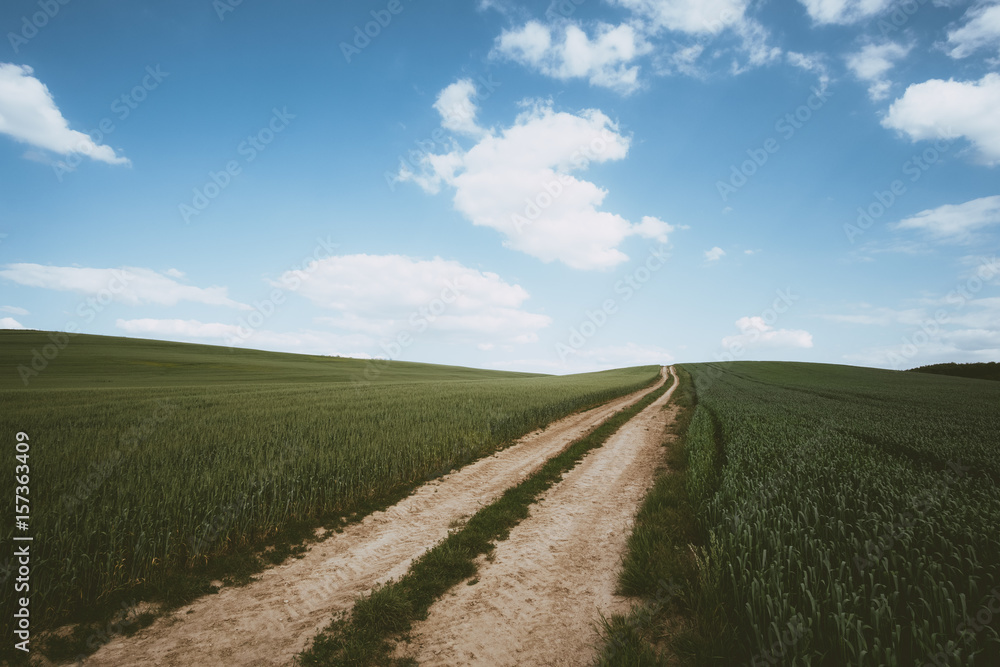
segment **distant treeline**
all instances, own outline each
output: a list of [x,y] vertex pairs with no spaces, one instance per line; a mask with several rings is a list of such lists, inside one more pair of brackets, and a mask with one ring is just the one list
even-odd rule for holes
[[909,370],[916,372],[964,377],[1000,381],[1000,363],[994,362],[980,362],[978,363],[945,363],[923,366]]

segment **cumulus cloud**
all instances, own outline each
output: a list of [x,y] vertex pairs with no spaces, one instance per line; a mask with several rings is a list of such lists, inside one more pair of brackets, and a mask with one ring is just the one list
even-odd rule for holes
[[360,358],[373,358],[371,353],[364,351],[374,346],[370,338],[357,335],[340,335],[329,332],[309,330],[290,332],[278,332],[267,329],[254,329],[241,323],[204,322],[197,320],[141,318],[137,319],[117,319],[116,327],[126,333],[141,336],[151,336],[166,340],[195,341],[232,346],[243,346],[260,349],[307,354],[332,355]]
[[897,61],[903,58],[910,52],[912,45],[902,45],[891,42],[886,42],[879,44],[869,44],[862,47],[860,51],[850,54],[846,58],[848,67],[857,78],[869,84],[868,93],[870,98],[875,101],[887,98],[891,84],[886,75],[895,65]]
[[726,255],[725,251],[719,247],[716,246],[707,251],[704,252],[704,256],[706,260],[710,262],[714,262],[719,260]]
[[1000,4],[982,4],[969,9],[963,17],[963,24],[948,30],[946,45],[948,54],[953,58],[959,59],[967,57],[981,49],[1000,49]]
[[578,78],[587,80],[593,85],[609,88],[626,94],[635,91],[639,85],[638,79],[639,67],[628,63],[650,51],[651,47],[633,27],[627,24],[615,26],[604,23],[597,24],[592,38],[578,25],[547,26],[535,21],[530,21],[519,28],[504,31],[497,40],[494,53],[536,70],[548,76],[563,80]]
[[0,277],[25,286],[62,291],[72,291],[96,297],[107,298],[128,305],[154,304],[171,306],[183,301],[245,309],[251,307],[234,301],[228,297],[227,288],[217,286],[202,288],[182,284],[171,278],[150,269],[134,267],[108,268],[62,267],[26,263],[7,264],[0,272]]
[[888,8],[896,0],[799,0],[815,24],[850,24],[873,17]]
[[697,35],[701,34],[716,35],[728,28],[736,27],[744,21],[748,0],[614,0],[614,4],[627,8],[647,21],[653,30],[663,29]]
[[637,225],[614,213],[599,210],[607,192],[591,182],[577,178],[572,172],[585,170],[590,164],[624,159],[631,142],[605,114],[592,108],[575,114],[554,111],[550,103],[533,103],[518,116],[510,127],[488,132],[468,151],[457,148],[446,154],[425,156],[419,173],[403,165],[397,179],[414,182],[430,193],[437,193],[443,184],[454,190],[454,207],[475,225],[489,227],[503,234],[505,246],[548,262],[559,261],[577,269],[608,269],[628,259],[617,247],[628,237],[637,236],[665,243],[673,227],[655,217],[645,216]]
[[0,318],[0,329],[24,329],[25,327],[13,318],[9,317]]
[[375,255],[360,254],[329,257],[311,264],[309,272],[290,272],[280,276],[275,285],[295,285],[294,291],[321,307],[338,312],[335,316],[322,318],[322,322],[342,330],[380,337],[390,336],[400,331],[416,334],[429,330],[455,339],[474,338],[478,342],[502,342],[525,343],[537,340],[537,331],[551,324],[551,317],[525,311],[523,306],[530,296],[521,286],[508,284],[496,274],[466,267],[455,261],[441,259],[421,260],[399,255]]
[[18,141],[62,155],[79,154],[110,164],[130,164],[129,160],[116,154],[109,146],[97,144],[85,133],[70,129],[68,123],[56,105],[51,93],[41,81],[33,76],[33,68],[9,63],[0,63],[0,131]]
[[902,230],[917,230],[928,234],[937,239],[961,242],[969,242],[974,239],[973,232],[988,226],[1000,224],[1000,196],[988,196],[960,204],[940,206],[936,208],[922,211],[895,224],[893,229]]
[[[731,74],[738,74],[774,61],[781,56],[782,50],[769,44],[770,34],[760,23],[747,15],[748,0],[611,0],[629,12],[629,16],[617,25],[600,22],[585,25],[579,21],[549,15],[550,23],[530,20],[515,28],[502,32],[492,54],[518,62],[545,75],[562,80],[580,79],[627,95],[642,86],[640,60],[651,53],[654,70],[661,74],[679,73],[692,76],[703,76],[707,67],[717,68],[728,63]],[[707,44],[726,34],[730,41],[712,49],[708,65],[701,62]],[[731,61],[720,57],[732,53]]]
[[0,312],[5,312],[22,316],[30,313],[25,309],[20,307],[10,306],[0,306]]
[[766,323],[763,317],[757,316],[739,318],[736,322],[741,334],[724,337],[721,344],[726,348],[741,347],[745,349],[760,348],[813,348],[813,340],[811,334],[803,330],[775,329]]
[[474,100],[476,96],[476,88],[471,79],[461,79],[443,89],[435,102],[434,107],[442,117],[442,126],[446,129],[463,134],[473,136],[480,136],[484,131],[477,123],[476,117],[478,109]]
[[882,123],[884,127],[897,130],[906,134],[913,140],[966,138],[974,145],[985,162],[992,164],[1000,163],[1000,113],[1000,73],[987,73],[980,81],[931,80],[909,86],[901,98],[894,101]]

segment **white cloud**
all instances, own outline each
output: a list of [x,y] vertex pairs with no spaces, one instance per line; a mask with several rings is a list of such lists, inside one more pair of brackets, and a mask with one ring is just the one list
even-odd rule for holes
[[894,67],[895,62],[903,58],[910,52],[912,45],[905,46],[891,42],[887,42],[880,44],[869,44],[862,47],[860,51],[850,54],[846,58],[848,67],[857,78],[869,84],[868,92],[871,99],[876,101],[884,99],[888,96],[891,83],[885,75],[888,71]]
[[785,54],[787,62],[794,66],[817,75],[820,93],[825,91],[830,81],[830,75],[823,56],[819,54],[813,54],[809,55],[790,51]]
[[[889,337],[895,344],[870,347],[843,356],[848,361],[892,368],[908,368],[929,363],[948,362],[996,361],[1000,356],[1000,297],[969,298],[969,294],[956,290],[945,296],[919,299],[921,307],[902,310],[869,307],[864,310],[871,315],[870,321],[858,319],[858,323],[883,325],[888,324],[904,325],[904,329]],[[1000,268],[995,259],[988,263],[979,256],[980,267],[974,274],[985,283],[998,275]]]
[[86,133],[69,129],[68,123],[61,113],[48,89],[41,81],[34,77],[32,67],[0,62],[0,132],[9,135],[18,141],[63,155],[76,154],[86,155],[92,159],[112,164],[130,164],[129,160],[116,154],[109,146],[96,144]]
[[856,307],[859,312],[852,314],[831,314],[821,315],[824,320],[848,324],[880,326],[888,326],[893,324],[918,325],[926,318],[926,311],[922,308],[914,308],[903,310],[881,307],[874,307],[867,304],[861,304]]
[[728,28],[736,27],[743,22],[748,0],[613,0],[615,4],[626,8],[648,21],[652,30],[663,29],[697,35],[716,35]]
[[443,89],[435,102],[434,107],[442,117],[442,127],[463,134],[473,136],[480,136],[485,131],[477,125],[476,117],[478,109],[474,101],[476,94],[475,84],[469,79],[461,79]]
[[497,40],[494,53],[530,67],[548,76],[563,80],[578,78],[586,79],[593,85],[609,88],[626,94],[638,89],[638,66],[628,66],[632,61],[650,51],[651,47],[633,27],[627,24],[615,26],[603,23],[597,25],[592,39],[580,26],[569,24],[559,27],[548,27],[534,20],[517,29],[504,31]]
[[628,342],[624,344],[599,347],[585,347],[568,351],[564,359],[550,358],[519,359],[510,361],[494,362],[488,365],[494,368],[530,372],[553,373],[580,373],[614,369],[626,367],[649,365],[668,365],[675,360],[674,355],[666,349],[655,345],[644,345]]
[[498,133],[491,131],[467,152],[457,148],[446,155],[430,155],[424,160],[420,174],[402,166],[398,179],[413,181],[432,194],[445,184],[455,189],[454,207],[475,225],[493,228],[505,236],[504,245],[548,262],[557,260],[577,269],[607,269],[628,259],[617,247],[629,236],[639,236],[665,243],[673,227],[656,218],[647,216],[635,225],[619,215],[598,209],[608,193],[593,183],[578,179],[570,173],[586,169],[590,163],[624,159],[631,142],[603,112],[591,109],[575,114],[554,111],[548,103],[534,104],[516,118],[514,124]]
[[367,349],[375,349],[374,341],[368,337],[356,335],[340,335],[328,332],[308,330],[293,332],[277,332],[265,329],[253,330],[240,324],[198,321],[194,320],[142,318],[144,319],[118,319],[115,327],[129,334],[154,336],[158,339],[187,341],[196,340],[214,344],[306,354],[333,355],[361,358],[372,358],[373,354],[363,351]]
[[1000,160],[1000,108],[1000,74],[990,72],[978,81],[932,80],[909,86],[902,97],[894,101],[882,123],[884,127],[905,132],[913,140],[967,138],[979,151],[983,159],[990,164],[997,164]]
[[239,335],[239,326],[235,324],[211,323],[205,323],[195,320],[142,318],[129,320],[121,319],[116,320],[116,327],[129,333],[138,334],[151,334],[168,337],[224,339],[232,338],[236,339]]
[[704,76],[705,73],[702,68],[698,65],[698,61],[706,49],[704,44],[697,43],[685,47],[679,48],[675,51],[662,59],[661,64],[664,73],[668,73],[677,72],[688,76],[697,77]]
[[13,318],[9,317],[0,318],[0,329],[24,329],[25,327]]
[[950,29],[947,33],[947,40],[948,54],[953,58],[963,58],[967,57],[979,49],[988,48],[996,49],[1000,48],[1000,4],[983,4],[969,9],[963,17],[965,22],[962,26]]
[[[729,64],[730,73],[736,75],[774,61],[782,55],[781,48],[769,46],[770,32],[759,23],[745,14],[750,0],[611,0],[631,14],[618,25],[595,23],[592,29],[575,20],[559,19],[549,13],[550,24],[532,20],[514,29],[504,31],[497,40],[493,54],[506,57],[562,81],[582,77],[594,85],[606,87],[625,94],[633,92],[641,86],[639,59],[653,53],[654,70],[661,74],[679,73],[700,78],[707,73],[699,62],[706,51],[706,44],[726,33],[733,38],[730,43],[711,50],[710,64],[716,68],[727,61],[720,56],[730,52],[736,53]],[[664,33],[671,33],[671,38],[665,39]]]
[[704,256],[707,261],[712,262],[720,260],[724,256],[726,255],[725,251],[719,247],[716,246],[707,251],[704,252]]
[[311,264],[309,273],[289,272],[279,278],[275,285],[298,285],[293,290],[322,307],[337,311],[339,315],[321,320],[339,329],[385,338],[404,330],[413,335],[429,330],[453,339],[468,340],[474,338],[476,342],[532,342],[537,339],[537,331],[552,323],[548,316],[528,312],[521,307],[530,296],[521,286],[507,283],[496,274],[466,267],[457,262],[442,259],[420,260],[398,255],[371,255],[362,254],[330,257]]
[[23,308],[12,306],[4,306],[0,308],[0,312],[5,312],[17,315],[23,316],[29,314],[29,311]]
[[758,316],[744,317],[737,320],[736,324],[742,333],[737,335],[724,337],[722,341],[723,347],[731,350],[734,346],[746,349],[757,348],[809,348],[813,347],[812,335],[806,331],[802,330],[775,329],[766,323],[762,317]]
[[972,240],[974,231],[992,225],[1000,224],[1000,194],[976,199],[958,205],[943,205],[934,209],[925,210],[894,225],[893,229],[910,229],[925,232],[936,238],[964,242]]
[[746,56],[746,63],[741,63],[734,58],[730,69],[733,75],[737,75],[778,60],[782,54],[782,50],[777,47],[769,46],[768,42],[770,35],[769,31],[758,22],[748,18],[744,18],[733,27],[734,32],[740,39],[741,43],[739,49]]
[[227,296],[227,288],[217,286],[202,288],[181,284],[166,276],[147,268],[127,267],[112,269],[50,266],[27,263],[7,264],[0,272],[0,276],[22,285],[60,291],[72,291],[96,297],[104,297],[129,305],[153,304],[164,305],[174,305],[182,301],[247,309],[251,307],[235,302]]
[[817,24],[849,24],[873,17],[888,8],[895,0],[800,0],[812,20]]

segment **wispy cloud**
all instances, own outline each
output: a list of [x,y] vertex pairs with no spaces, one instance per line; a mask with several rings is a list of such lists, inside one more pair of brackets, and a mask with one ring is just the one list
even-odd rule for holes
[[130,164],[128,159],[117,155],[109,146],[97,144],[85,133],[70,129],[47,87],[33,75],[32,67],[0,62],[0,131],[18,141],[62,155],[79,154],[110,164]]
[[892,227],[897,230],[916,230],[926,233],[935,239],[967,243],[975,240],[974,232],[987,227],[1000,224],[1000,194],[973,200],[960,204],[943,205],[936,208],[922,211],[911,217],[901,220]]
[[741,317],[735,322],[741,333],[737,335],[727,336],[722,339],[722,346],[728,349],[739,347],[746,349],[763,348],[813,348],[813,338],[811,334],[804,330],[777,329],[766,323],[763,317],[759,316]]
[[7,264],[0,272],[0,277],[25,286],[61,291],[70,291],[104,298],[128,305],[153,304],[171,306],[183,301],[245,309],[251,307],[229,299],[227,288],[218,286],[203,288],[182,284],[171,278],[150,269],[134,267],[106,268],[62,267],[27,263]]

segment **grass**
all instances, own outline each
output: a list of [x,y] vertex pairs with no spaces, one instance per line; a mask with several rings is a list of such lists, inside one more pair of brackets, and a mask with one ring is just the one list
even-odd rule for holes
[[450,533],[448,537],[415,561],[405,576],[357,599],[351,612],[335,619],[297,659],[300,665],[410,665],[410,660],[393,658],[394,641],[405,635],[413,621],[424,618],[431,605],[451,587],[477,575],[476,556],[492,553],[495,542],[506,539],[511,529],[528,516],[530,507],[542,493],[560,480],[565,472],[573,468],[587,452],[602,445],[624,424],[667,391],[669,383],[652,391],[635,404],[616,413],[584,437],[577,440],[528,478],[505,492],[501,497],[472,516],[463,527]]
[[637,601],[628,612],[601,619],[602,642],[597,664],[608,667],[653,667],[669,663],[664,654],[677,652],[664,646],[665,628],[669,627],[675,637],[683,633],[688,651],[706,650],[709,644],[693,634],[689,617],[696,613],[692,606],[698,602],[697,563],[692,547],[700,547],[704,541],[688,491],[689,465],[685,443],[696,400],[690,375],[682,368],[677,368],[679,382],[671,403],[678,409],[664,445],[664,460],[652,487],[641,504],[628,540],[619,577],[618,594],[635,597]]
[[[99,626],[124,603],[151,599],[175,606],[216,590],[213,580],[241,584],[266,565],[295,554],[320,525],[334,530],[408,494],[416,486],[496,450],[553,420],[652,384],[659,369],[653,366],[559,377],[394,362],[384,363],[83,335],[72,336],[25,387],[16,369],[54,342],[45,332],[5,331],[0,332],[0,367],[7,369],[0,384],[0,423],[6,433],[27,432],[31,439],[31,533],[38,536],[32,550],[32,628],[37,632],[70,621]],[[12,614],[13,598],[0,600],[0,613]],[[13,515],[13,492],[5,497],[7,516]],[[11,571],[0,555],[0,578]],[[8,542],[14,528],[6,527],[0,534]]]
[[[978,380],[818,364],[738,362],[684,366],[694,377],[697,401],[685,439],[687,510],[704,542],[692,552],[694,575],[689,569],[679,597],[686,622],[670,628],[671,614],[656,615],[648,624],[612,618],[605,628],[610,639],[630,661],[606,664],[658,664],[637,650],[653,646],[655,661],[671,653],[687,664],[915,665],[1000,665],[1000,614],[994,613],[1000,594],[1000,438],[1000,386]],[[636,542],[638,556],[657,548],[668,554],[672,537],[661,532],[651,546]],[[650,580],[640,578],[640,588],[648,593]]]

